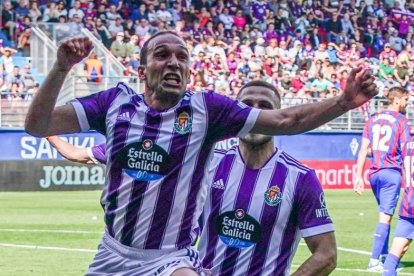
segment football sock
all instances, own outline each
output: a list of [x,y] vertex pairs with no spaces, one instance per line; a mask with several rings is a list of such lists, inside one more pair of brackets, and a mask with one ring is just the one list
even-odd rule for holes
[[390,225],[388,224],[382,223],[378,223],[374,235],[374,242],[372,251],[371,258],[375,259],[379,259],[379,257],[384,247],[384,245],[386,241],[389,234],[390,229]]
[[388,253],[389,248],[389,244],[390,230],[388,230],[387,235],[385,240],[384,245],[381,252],[381,255],[387,255]]
[[396,256],[390,253],[388,255],[384,264],[384,267],[383,276],[393,276],[397,275],[397,271],[396,270],[398,266],[400,259]]

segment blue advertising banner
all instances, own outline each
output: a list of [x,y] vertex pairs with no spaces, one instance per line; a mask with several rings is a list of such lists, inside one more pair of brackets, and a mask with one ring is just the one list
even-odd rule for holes
[[[84,189],[100,189],[103,184],[104,166],[94,166],[78,164],[64,160],[50,144],[46,139],[33,137],[22,131],[14,131],[0,130],[0,191],[9,190],[61,190]],[[324,188],[333,189],[351,189],[356,171],[356,161],[361,141],[361,133],[341,132],[336,133],[318,132],[310,132],[305,134],[290,136],[280,136],[275,138],[275,145],[315,170]],[[105,142],[104,136],[95,132],[89,132],[71,135],[62,135],[61,138],[78,147],[90,147]],[[227,149],[238,143],[236,139],[230,139],[216,143],[216,148]],[[367,170],[364,174],[367,186]]]
[[[300,160],[356,160],[357,155],[361,139],[361,133],[351,133],[349,132],[343,133],[311,132],[303,134],[290,136],[280,136],[275,138],[275,145],[284,150],[294,157]],[[0,131],[0,160],[38,160],[63,159],[51,145],[50,145],[46,139],[33,137],[22,131]],[[105,142],[105,137],[98,133],[93,132],[70,135],[62,135],[61,138],[79,147],[90,147]],[[230,139],[218,143],[217,147],[227,149],[238,142],[236,139]]]
[[[0,131],[0,160],[44,160],[63,159],[49,143],[45,138],[37,138],[27,134],[23,131]],[[62,135],[61,138],[76,146],[83,147],[90,147],[105,142],[105,137],[98,133],[94,132],[90,132],[86,133],[80,133],[72,135]]]

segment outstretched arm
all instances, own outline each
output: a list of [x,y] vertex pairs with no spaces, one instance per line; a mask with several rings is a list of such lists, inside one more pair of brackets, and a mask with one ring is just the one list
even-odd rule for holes
[[337,256],[336,244],[334,232],[326,233],[310,237],[304,238],[307,245],[312,254],[297,270],[292,276],[299,275],[304,276],[308,275],[311,276],[328,275],[334,270],[336,266]]
[[354,191],[361,196],[364,190],[364,186],[363,171],[366,159],[366,157],[370,154],[372,154],[369,148],[370,144],[370,140],[366,138],[362,138],[361,148],[360,149],[357,161],[357,166],[356,177],[354,181]]
[[378,93],[375,85],[373,76],[368,71],[361,68],[357,68],[352,70],[348,79],[344,91],[341,95],[327,99],[323,101],[315,103],[300,105],[284,109],[274,110],[262,110],[251,132],[270,135],[288,135],[302,133],[314,129],[351,110],[361,105],[373,97]]
[[65,158],[71,161],[80,163],[91,164],[95,163],[88,154],[87,150],[88,149],[84,148],[77,147],[63,140],[56,136],[50,136],[46,138],[53,147]]
[[92,42],[86,38],[72,38],[62,42],[58,49],[57,55],[57,59],[51,70],[33,100],[30,106],[26,117],[25,126],[25,131],[34,136],[41,137],[59,134],[78,132],[80,128],[75,111],[71,105],[67,105],[55,108],[56,101],[65,79],[67,75],[73,66],[88,56],[92,48]]

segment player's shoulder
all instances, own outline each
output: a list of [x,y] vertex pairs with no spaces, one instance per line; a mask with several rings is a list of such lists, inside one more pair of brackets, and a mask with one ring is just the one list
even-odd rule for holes
[[305,174],[313,170],[301,162],[284,151],[278,149],[279,153],[278,158],[278,162],[282,163],[283,164],[290,170],[294,170],[299,172]]
[[137,95],[138,93],[130,87],[130,86],[123,82],[118,82],[116,86],[117,89],[119,93],[122,93],[131,96]]
[[224,160],[228,160],[229,158],[233,159],[238,153],[237,146],[235,145],[228,149],[214,149],[213,154],[212,164],[214,164],[216,165],[224,161]]
[[214,158],[221,159],[225,157],[227,157],[234,156],[238,154],[237,145],[235,145],[228,149],[214,149],[213,154],[214,152]]

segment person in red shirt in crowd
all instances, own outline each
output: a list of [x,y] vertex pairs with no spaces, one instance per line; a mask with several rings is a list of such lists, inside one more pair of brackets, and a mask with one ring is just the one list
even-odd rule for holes
[[391,48],[391,44],[390,43],[386,43],[383,50],[380,54],[379,59],[382,64],[385,58],[389,60],[389,65],[393,67],[396,65],[397,55],[397,53]]

